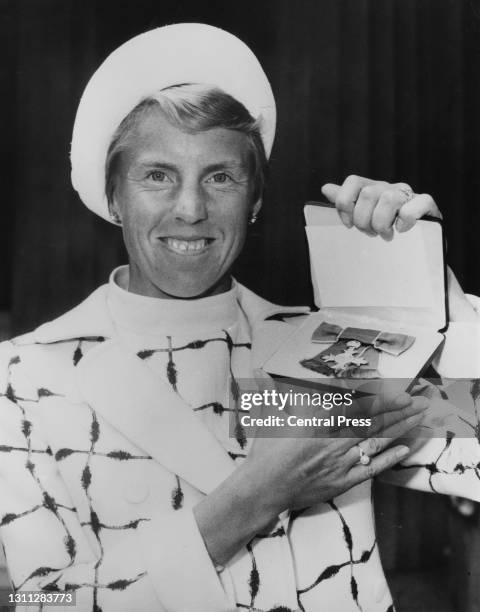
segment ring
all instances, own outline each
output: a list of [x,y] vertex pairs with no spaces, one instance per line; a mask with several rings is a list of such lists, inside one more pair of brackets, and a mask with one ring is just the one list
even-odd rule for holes
[[371,457],[364,451],[360,445],[360,444],[355,445],[357,446],[359,453],[359,462],[360,464],[365,466],[369,464],[371,460]]
[[415,196],[415,194],[412,189],[408,186],[401,186],[397,188],[399,192],[401,192],[404,197],[405,197],[404,204],[412,200]]

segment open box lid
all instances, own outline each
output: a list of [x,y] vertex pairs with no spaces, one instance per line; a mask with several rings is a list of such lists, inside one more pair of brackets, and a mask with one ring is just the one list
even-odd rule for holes
[[343,225],[334,206],[317,202],[308,202],[304,208],[315,304],[319,309],[338,309],[351,314],[368,312],[380,319],[404,322],[438,331],[444,331],[448,324],[448,311],[444,239],[441,221],[435,218],[427,217],[418,221],[412,229],[404,233],[395,232],[392,241],[386,241],[379,236],[371,237],[354,228],[350,229]]

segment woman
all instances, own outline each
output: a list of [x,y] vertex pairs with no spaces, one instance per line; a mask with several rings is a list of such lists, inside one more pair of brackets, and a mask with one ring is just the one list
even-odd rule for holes
[[[154,30],[133,39],[113,53],[91,79],[79,106],[72,143],[72,180],[84,203],[97,213],[121,226],[130,264],[113,271],[110,281],[70,312],[2,346],[1,448],[1,534],[15,590],[75,590],[78,610],[155,610],[208,612],[234,610],[393,611],[376,544],[370,494],[371,478],[404,460],[403,480],[410,485],[480,498],[474,466],[480,462],[480,450],[475,440],[434,439],[416,451],[394,441],[424,422],[428,401],[405,394],[380,401],[375,409],[384,420],[359,445],[353,439],[254,439],[229,437],[229,412],[235,409],[236,379],[251,377],[292,324],[281,322],[281,315],[306,314],[308,308],[278,308],[231,280],[230,268],[242,249],[249,223],[260,210],[266,163],[275,131],[275,105],[269,84],[253,53],[232,35],[206,25],[184,24]],[[395,186],[350,176],[342,187],[326,185],[323,193],[336,204],[345,223],[388,235],[397,217],[408,227],[422,214],[437,211],[430,197],[413,195],[403,183]],[[456,297],[465,317],[477,318],[460,289]],[[443,401],[444,412],[456,419],[453,409]]]

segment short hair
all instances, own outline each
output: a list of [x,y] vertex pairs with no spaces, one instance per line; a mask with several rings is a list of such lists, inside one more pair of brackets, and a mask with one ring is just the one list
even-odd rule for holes
[[127,147],[140,121],[154,109],[160,109],[172,124],[187,132],[195,133],[219,127],[243,132],[247,137],[251,155],[252,170],[254,181],[254,202],[261,197],[266,183],[268,163],[259,125],[242,103],[216,86],[189,83],[167,87],[153,95],[143,99],[121,122],[113,136],[107,152],[105,167],[105,188],[109,209],[113,201],[115,181],[119,166],[120,155]]

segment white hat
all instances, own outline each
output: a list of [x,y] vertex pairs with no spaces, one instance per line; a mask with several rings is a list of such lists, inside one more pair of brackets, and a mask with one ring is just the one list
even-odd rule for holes
[[257,58],[243,42],[228,32],[205,24],[185,23],[166,26],[149,31],[133,38],[114,51],[95,72],[86,87],[78,108],[73,131],[71,148],[72,184],[87,207],[105,219],[111,221],[105,193],[105,162],[108,148],[114,133],[122,120],[142,99],[166,87],[184,83],[203,83],[217,86],[243,104],[255,119],[260,119],[261,133],[267,156],[270,155],[275,133],[276,113],[274,97],[268,80]]

